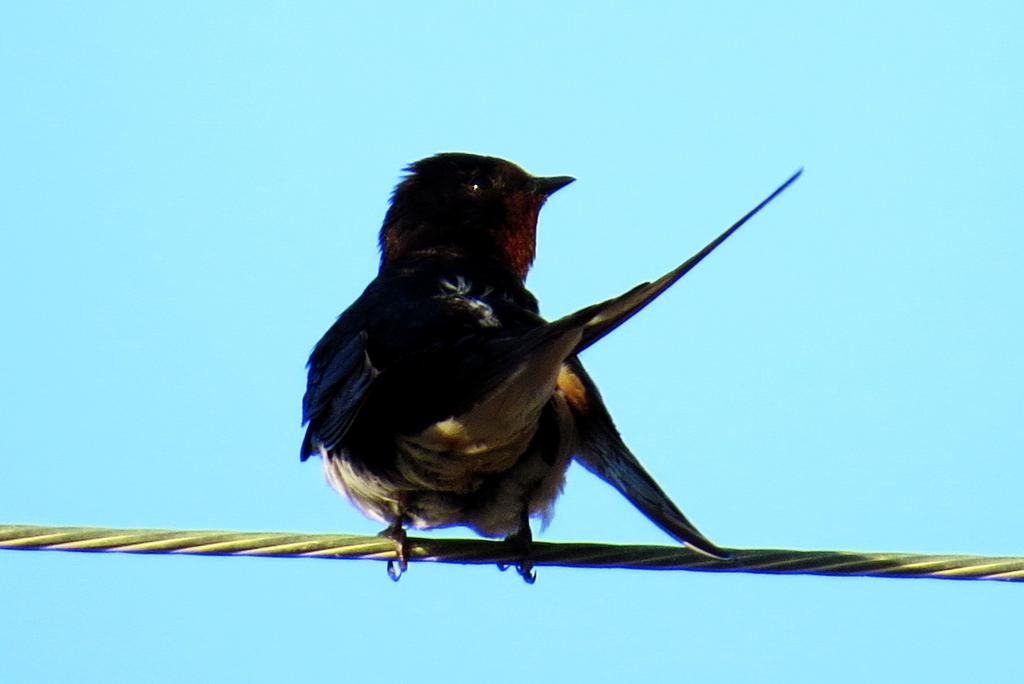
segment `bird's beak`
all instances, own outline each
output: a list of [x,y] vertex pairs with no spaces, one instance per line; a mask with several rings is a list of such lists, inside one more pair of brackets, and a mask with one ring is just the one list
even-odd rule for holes
[[557,176],[553,177],[534,177],[529,182],[529,188],[532,193],[546,198],[558,190],[573,182],[576,178],[569,176]]

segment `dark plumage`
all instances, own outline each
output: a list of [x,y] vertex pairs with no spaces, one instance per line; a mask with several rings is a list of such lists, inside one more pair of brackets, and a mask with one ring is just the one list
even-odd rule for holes
[[529,579],[529,516],[549,517],[572,457],[617,489],[666,532],[703,553],[719,558],[728,556],[692,526],[625,446],[594,385],[576,355],[655,298],[792,181],[796,176],[695,257],[657,281],[550,323],[543,320],[524,280],[534,259],[537,216],[548,196],[574,180],[569,177],[535,178],[507,160],[448,152],[416,162],[396,188],[380,234],[382,259],[378,275],[326,333],[312,352],[302,418],[308,426],[300,455],[321,454],[328,481],[368,516],[388,525],[387,533],[398,541],[403,570],[405,525],[425,529],[463,524],[486,536],[506,536],[518,543],[524,558],[519,570]]

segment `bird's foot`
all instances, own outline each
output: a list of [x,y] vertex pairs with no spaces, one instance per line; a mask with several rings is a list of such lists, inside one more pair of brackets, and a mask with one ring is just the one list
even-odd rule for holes
[[392,580],[397,582],[408,569],[409,548],[408,537],[406,532],[403,526],[404,518],[400,516],[388,527],[384,530],[380,532],[378,536],[384,537],[390,539],[395,542],[397,559],[387,561],[387,573]]
[[[508,535],[503,542],[510,548],[511,555],[519,559],[515,566],[518,573],[527,584],[533,584],[536,580],[536,572],[530,557],[532,546],[532,533],[529,523],[528,515],[524,513],[520,528],[517,532]],[[499,563],[498,566],[501,571],[506,571],[511,564]]]

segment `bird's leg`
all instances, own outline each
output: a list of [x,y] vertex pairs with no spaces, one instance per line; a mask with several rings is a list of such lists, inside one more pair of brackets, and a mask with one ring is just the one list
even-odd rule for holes
[[[505,538],[504,543],[510,547],[519,560],[516,564],[517,571],[526,583],[533,584],[536,579],[536,573],[533,564],[529,558],[532,546],[532,532],[530,526],[528,508],[524,505],[521,515],[519,529]],[[509,566],[499,563],[499,569],[504,570]]]
[[396,543],[397,565],[394,559],[387,562],[387,571],[390,578],[397,582],[408,567],[409,550],[407,533],[404,528],[405,515],[398,515],[389,527],[379,533],[379,536],[390,539]]

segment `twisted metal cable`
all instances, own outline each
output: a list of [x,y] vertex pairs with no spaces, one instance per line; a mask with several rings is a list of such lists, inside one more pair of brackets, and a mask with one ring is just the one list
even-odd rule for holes
[[[764,549],[729,549],[734,558],[724,561],[708,558],[683,547],[538,542],[533,545],[529,560],[536,566],[760,573],[1015,581],[1024,581],[1024,558],[829,551],[803,551]],[[396,559],[395,542],[385,538],[348,535],[92,528],[21,525],[0,525],[0,549],[238,556],[390,560]],[[501,541],[409,538],[409,560],[470,564],[514,564],[521,560]]]

